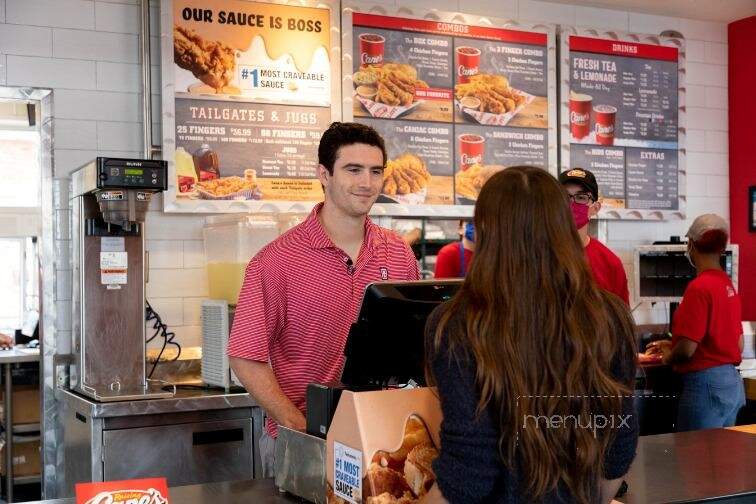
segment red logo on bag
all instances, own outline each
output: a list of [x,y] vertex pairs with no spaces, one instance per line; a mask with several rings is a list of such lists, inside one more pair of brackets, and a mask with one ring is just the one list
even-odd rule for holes
[[150,479],[124,480],[120,481],[87,483],[77,483],[75,486],[76,504],[169,504],[166,478],[152,478]]

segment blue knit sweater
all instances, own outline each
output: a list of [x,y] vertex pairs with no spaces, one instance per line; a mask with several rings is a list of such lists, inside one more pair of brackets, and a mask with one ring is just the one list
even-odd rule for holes
[[[494,421],[494,415],[489,410],[477,417],[476,412],[479,396],[475,381],[475,363],[473,358],[450,358],[446,341],[442,339],[442,346],[438,352],[430,355],[429,359],[436,383],[443,413],[440,436],[441,440],[440,454],[433,464],[438,486],[445,497],[451,504],[502,503],[519,503],[532,501],[525,493],[523,482],[528,477],[517,470],[517,460],[512,470],[508,470],[499,456],[498,445],[500,432]],[[608,479],[618,478],[626,474],[635,456],[638,434],[638,425],[631,397],[623,400],[623,415],[631,415],[628,427],[620,427],[605,456],[604,477]],[[630,383],[635,375],[634,355],[630,354],[615,358],[612,371],[614,376],[624,383]],[[540,502],[549,504],[574,502],[565,484],[560,484],[557,489]],[[426,334],[429,342],[435,331],[442,304],[429,318]],[[452,318],[451,324],[459,323],[459,319]]]

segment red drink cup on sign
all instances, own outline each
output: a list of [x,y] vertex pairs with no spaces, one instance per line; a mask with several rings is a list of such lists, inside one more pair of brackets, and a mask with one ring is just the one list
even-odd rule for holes
[[364,33],[359,36],[359,43],[360,63],[362,69],[368,66],[382,66],[384,57],[385,38],[380,35],[372,33]]
[[581,139],[587,136],[590,132],[590,122],[592,102],[592,97],[589,95],[571,92],[569,101],[570,127],[572,137],[576,139]]
[[615,132],[615,123],[617,108],[609,105],[597,105],[593,108],[595,116],[595,124],[596,142],[601,145],[613,145]]
[[485,138],[479,135],[473,134],[463,134],[458,137],[459,142],[460,162],[461,171],[465,171],[470,167],[476,164],[482,164],[485,147]]
[[456,47],[457,59],[457,81],[460,83],[468,83],[471,77],[479,73],[479,69],[481,52],[479,49],[472,47]]

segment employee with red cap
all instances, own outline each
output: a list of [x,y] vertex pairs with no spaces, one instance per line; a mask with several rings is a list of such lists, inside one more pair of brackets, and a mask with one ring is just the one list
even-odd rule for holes
[[559,175],[559,182],[563,185],[569,196],[571,211],[580,237],[582,241],[586,257],[595,280],[599,287],[618,296],[629,305],[629,292],[626,274],[621,259],[601,242],[588,235],[588,224],[591,218],[596,216],[601,208],[598,185],[594,174],[586,169],[575,168],[564,172]]
[[675,371],[682,374],[683,388],[678,407],[678,431],[734,426],[739,409],[745,404],[744,382],[735,366],[740,364],[744,341],[742,329],[740,299],[730,279],[721,267],[720,258],[728,242],[728,226],[722,217],[714,214],[706,214],[696,218],[687,233],[688,243],[686,255],[697,271],[697,277],[688,284],[680,304],[673,317],[672,340],[653,342],[651,352],[662,353],[663,363],[672,364]]

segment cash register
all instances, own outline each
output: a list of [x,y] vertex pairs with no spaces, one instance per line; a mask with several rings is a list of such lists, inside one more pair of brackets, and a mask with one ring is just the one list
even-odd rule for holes
[[357,391],[378,390],[390,387],[424,386],[425,382],[424,364],[425,344],[425,326],[428,316],[438,305],[452,297],[462,284],[462,279],[402,282],[379,282],[371,284],[366,288],[358,318],[352,325],[345,346],[345,365],[340,383],[310,384],[307,390],[307,432],[296,431],[279,426],[276,450],[275,484],[280,489],[312,502],[324,502],[326,483],[326,435],[337,406],[342,390]]

